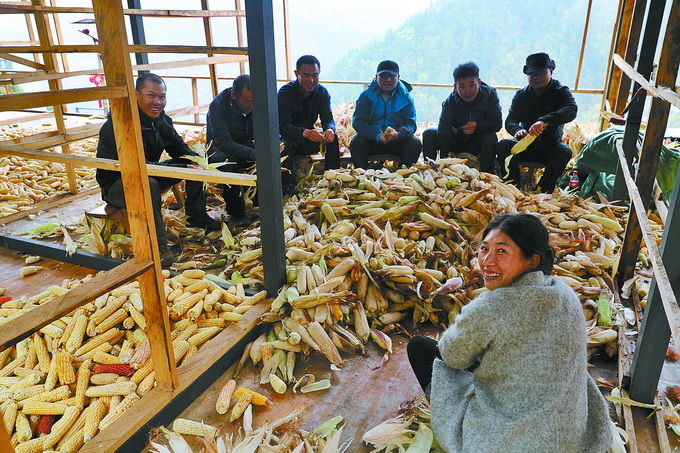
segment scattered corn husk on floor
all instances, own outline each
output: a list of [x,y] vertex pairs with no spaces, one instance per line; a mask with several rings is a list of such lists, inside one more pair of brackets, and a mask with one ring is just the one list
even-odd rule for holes
[[[286,416],[272,422],[264,424],[256,429],[235,434],[221,436],[216,439],[204,439],[202,448],[193,451],[182,435],[193,434],[183,431],[179,433],[160,428],[166,440],[161,440],[160,434],[153,435],[150,445],[156,453],[190,453],[196,451],[222,453],[250,453],[275,451],[282,453],[299,453],[308,452],[331,453],[344,453],[351,441],[342,439],[342,425],[344,421],[343,416],[337,416],[323,423],[310,431],[303,430],[300,425],[300,418],[303,409],[297,409]],[[200,422],[192,422],[192,426],[196,426],[198,430],[192,433],[204,437]],[[168,446],[164,446],[167,440]]]

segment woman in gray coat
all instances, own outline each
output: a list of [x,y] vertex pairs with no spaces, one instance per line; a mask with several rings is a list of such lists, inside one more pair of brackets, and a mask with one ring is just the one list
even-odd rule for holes
[[433,431],[440,446],[447,452],[590,452],[606,452],[613,441],[606,403],[587,371],[585,319],[577,295],[565,284],[551,275],[554,256],[548,241],[548,233],[539,220],[529,214],[507,214],[495,218],[484,231],[478,255],[479,264],[487,291],[465,306],[453,324],[443,334],[438,343],[423,337],[415,337],[408,345],[409,360],[420,383],[430,395]]

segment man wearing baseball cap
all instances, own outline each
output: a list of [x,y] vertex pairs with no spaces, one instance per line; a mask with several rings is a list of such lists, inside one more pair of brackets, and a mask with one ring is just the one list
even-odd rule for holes
[[411,85],[400,79],[398,63],[390,60],[385,60],[378,65],[375,78],[367,89],[362,92],[357,101],[352,124],[356,132],[350,144],[351,157],[355,168],[367,168],[369,155],[382,154],[388,154],[397,155],[402,165],[410,166],[417,161],[421,151],[422,145],[419,139],[414,136],[416,128],[416,113],[413,99],[409,93],[412,89]]
[[497,145],[497,156],[503,168],[506,158],[517,141],[528,135],[537,136],[532,144],[525,150],[512,158],[509,165],[510,170],[508,179],[519,185],[519,163],[529,161],[541,163],[546,166],[545,172],[539,183],[542,192],[550,193],[554,190],[556,181],[560,177],[571,157],[571,148],[562,142],[563,125],[575,119],[577,112],[577,105],[568,87],[562,85],[551,77],[556,65],[546,52],[529,55],[522,70],[528,77],[528,86],[517,91],[513,99],[505,124],[505,130],[515,138],[502,140]]

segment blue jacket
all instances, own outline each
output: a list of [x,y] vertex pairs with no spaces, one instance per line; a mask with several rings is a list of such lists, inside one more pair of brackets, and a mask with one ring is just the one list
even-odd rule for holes
[[413,99],[409,93],[412,89],[411,85],[401,80],[386,102],[382,96],[376,80],[373,80],[369,87],[361,93],[357,101],[353,119],[353,127],[360,136],[378,142],[380,136],[388,126],[398,131],[399,135],[398,140],[406,139],[414,134],[416,129],[416,112]]

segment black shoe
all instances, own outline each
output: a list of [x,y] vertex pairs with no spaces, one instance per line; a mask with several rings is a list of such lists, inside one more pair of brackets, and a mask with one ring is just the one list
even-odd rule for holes
[[245,227],[249,226],[252,222],[252,220],[250,216],[244,213],[244,214],[237,216],[232,215],[231,218],[231,222],[234,227]]
[[189,225],[193,227],[203,228],[209,231],[216,231],[221,230],[221,223],[218,221],[207,215],[199,218],[189,218]]
[[176,254],[173,252],[167,244],[162,244],[158,246],[161,258],[161,267],[168,267],[175,263],[177,258]]

